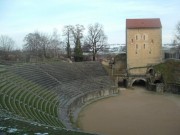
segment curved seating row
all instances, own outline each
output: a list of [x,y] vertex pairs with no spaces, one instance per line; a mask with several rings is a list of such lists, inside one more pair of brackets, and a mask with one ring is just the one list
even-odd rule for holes
[[85,93],[103,89],[113,84],[105,71],[102,66],[99,62],[80,62],[76,63],[56,62],[53,63],[29,64],[7,67],[6,72],[0,72],[0,109],[6,110],[23,118],[42,124],[51,126],[64,128],[64,124],[59,118],[59,109],[63,109],[63,107],[68,105],[68,101],[77,96]]
[[[58,111],[57,113],[58,107],[58,103],[59,101],[57,96],[56,93],[45,89],[41,89],[35,86],[32,90],[29,84],[29,88],[25,87],[22,82],[24,81],[19,79],[15,77],[8,79],[8,77],[4,76],[8,74],[6,72],[5,75],[1,74],[0,79],[3,80],[3,83],[0,83],[0,92],[1,108],[5,109],[13,113],[17,114],[30,120],[38,122],[42,124],[58,127],[64,127],[60,120],[58,120]],[[27,82],[28,84],[31,82]],[[15,80],[12,79],[17,79]]]

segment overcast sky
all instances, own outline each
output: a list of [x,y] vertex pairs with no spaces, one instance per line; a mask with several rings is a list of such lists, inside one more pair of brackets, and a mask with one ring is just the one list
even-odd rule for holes
[[92,24],[98,22],[104,26],[104,30],[108,38],[108,43],[125,43],[125,25],[126,19],[133,18],[160,18],[161,20],[163,33],[162,34],[163,43],[170,43],[172,40],[175,33],[175,27],[180,20],[180,0],[117,0],[0,0],[0,35],[7,35],[14,39],[17,46],[22,47],[24,36],[29,33],[36,31],[43,32],[51,34],[54,28],[58,29],[59,34],[62,34],[62,29],[64,25],[69,25],[82,24],[87,28],[88,24]]

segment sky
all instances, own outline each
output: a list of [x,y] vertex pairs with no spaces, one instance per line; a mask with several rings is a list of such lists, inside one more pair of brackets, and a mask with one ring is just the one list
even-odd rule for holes
[[125,27],[126,19],[139,18],[160,18],[162,26],[162,40],[163,44],[172,42],[174,35],[176,31],[175,27],[180,20],[180,0],[117,0],[0,0],[0,35],[7,35],[12,38],[15,42],[17,48],[22,48],[23,44],[24,44],[23,40],[26,35],[33,32],[37,31],[45,33],[52,34],[53,30],[57,29],[63,40],[62,30],[65,25],[72,25],[81,24],[86,28],[85,33],[87,32],[87,28],[89,24],[93,24],[97,22],[103,25],[105,34],[107,35],[109,44],[121,44],[125,43]]

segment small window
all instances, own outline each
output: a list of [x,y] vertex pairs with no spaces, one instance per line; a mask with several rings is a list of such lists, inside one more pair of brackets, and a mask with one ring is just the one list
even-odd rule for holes
[[137,51],[136,49],[136,53],[137,55]]
[[150,48],[149,53],[150,55],[152,52]]
[[146,46],[144,43],[144,48],[145,50],[145,46]]
[[136,34],[136,40],[138,40],[138,36]]
[[138,44],[136,44],[136,49],[138,49]]
[[154,43],[153,39],[152,38],[151,43]]
[[144,33],[143,34],[142,39],[147,41],[148,39],[148,34]]
[[131,43],[133,43],[133,39],[131,39]]

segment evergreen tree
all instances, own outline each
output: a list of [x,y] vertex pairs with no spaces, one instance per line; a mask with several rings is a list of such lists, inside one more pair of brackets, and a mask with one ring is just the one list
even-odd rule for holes
[[74,50],[74,58],[76,62],[83,61],[83,52],[81,47],[81,43],[79,38],[77,38]]
[[66,35],[66,47],[67,57],[70,58],[71,58],[71,53],[70,40],[72,37],[72,32],[73,26],[71,25],[66,25],[65,27],[64,25],[63,34],[65,37]]
[[66,49],[67,53],[67,57],[70,58],[71,58],[71,52],[70,43],[68,39]]
[[75,27],[72,27],[72,32],[74,39],[75,46],[74,51],[74,57],[75,61],[79,62],[77,61],[83,61],[83,52],[81,46],[81,40],[83,37],[84,26],[82,25],[77,24]]

